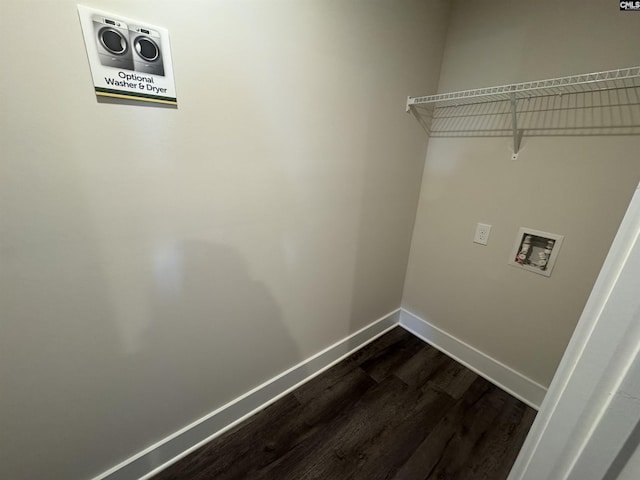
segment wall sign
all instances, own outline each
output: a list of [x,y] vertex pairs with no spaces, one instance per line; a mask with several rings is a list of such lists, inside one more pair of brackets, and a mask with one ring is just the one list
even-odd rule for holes
[[168,30],[139,21],[78,5],[79,14],[96,95],[176,105],[177,102],[171,57]]

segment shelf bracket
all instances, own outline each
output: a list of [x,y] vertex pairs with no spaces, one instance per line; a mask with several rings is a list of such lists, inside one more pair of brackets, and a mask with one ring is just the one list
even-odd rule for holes
[[516,160],[519,152],[521,136],[521,132],[518,131],[517,119],[516,102],[516,96],[515,92],[511,92],[511,103],[512,123],[513,145],[513,152],[512,159]]
[[411,106],[414,105],[414,100],[412,97],[408,96],[407,98],[406,107],[406,111],[408,114],[411,110]]

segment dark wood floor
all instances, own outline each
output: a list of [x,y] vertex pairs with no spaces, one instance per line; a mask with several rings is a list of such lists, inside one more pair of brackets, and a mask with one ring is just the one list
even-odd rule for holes
[[534,418],[535,411],[464,367],[398,327],[272,405],[157,475],[153,480],[229,480],[233,479],[304,480],[433,480],[438,479],[473,480],[477,479],[502,480],[506,478]]

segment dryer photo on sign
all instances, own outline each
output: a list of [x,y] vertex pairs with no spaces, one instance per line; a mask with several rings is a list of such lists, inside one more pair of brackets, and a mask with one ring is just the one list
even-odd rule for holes
[[130,38],[133,52],[134,70],[140,72],[157,75],[164,76],[164,71],[161,42],[160,34],[156,31],[144,27],[136,26],[129,26]]
[[93,15],[92,18],[96,38],[96,42],[98,54],[101,64],[105,66],[130,70],[134,70],[134,62],[129,40],[129,29],[127,24],[119,20],[104,17],[97,15]]

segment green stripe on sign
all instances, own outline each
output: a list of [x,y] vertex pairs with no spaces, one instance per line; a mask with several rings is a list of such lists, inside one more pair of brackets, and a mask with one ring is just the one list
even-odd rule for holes
[[170,97],[153,95],[135,92],[124,91],[120,90],[116,90],[99,87],[95,87],[95,91],[97,92],[115,94],[146,99],[164,100],[173,102],[177,102],[177,99],[174,97]]

